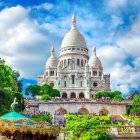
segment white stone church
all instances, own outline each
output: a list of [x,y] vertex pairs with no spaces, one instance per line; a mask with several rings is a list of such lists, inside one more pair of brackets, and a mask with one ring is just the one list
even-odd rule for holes
[[94,50],[93,55],[89,58],[88,52],[88,48],[85,40],[81,33],[78,30],[76,26],[76,16],[72,16],[72,25],[70,30],[64,37],[61,45],[59,58],[55,58],[55,50],[53,46],[51,50],[51,55],[47,61],[45,69],[44,74],[38,76],[38,83],[39,85],[46,84],[44,83],[50,84],[60,91],[62,99],[63,98],[87,98],[87,99],[91,98],[95,91],[110,91],[110,74],[107,75],[103,73],[103,69],[102,64],[99,58],[97,57],[96,52],[96,48],[94,48]]

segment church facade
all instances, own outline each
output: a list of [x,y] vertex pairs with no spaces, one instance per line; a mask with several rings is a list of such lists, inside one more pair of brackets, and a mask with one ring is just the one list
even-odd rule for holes
[[59,90],[62,98],[85,98],[90,99],[94,93],[94,92],[99,91],[110,91],[110,74],[104,74],[102,64],[96,53],[96,47],[94,48],[93,55],[89,58],[88,52],[88,48],[85,40],[81,33],[78,30],[76,26],[76,16],[72,16],[72,23],[71,30],[64,36],[60,49],[60,53],[59,58],[55,58],[55,50],[53,46],[52,45],[51,52],[51,56],[48,58],[45,69],[44,74],[38,76],[38,84],[41,85],[46,83],[47,84],[51,84],[55,88]]

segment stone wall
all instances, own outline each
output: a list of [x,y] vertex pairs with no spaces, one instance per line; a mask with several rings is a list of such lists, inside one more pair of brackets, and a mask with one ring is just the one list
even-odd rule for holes
[[122,115],[122,113],[126,113],[126,104],[116,103],[104,103],[88,102],[40,102],[38,106],[39,107],[39,111],[46,111],[52,113],[50,114],[54,114],[55,111],[62,110],[66,111],[67,113],[71,112],[69,113],[75,113],[79,111],[81,111],[91,113],[99,113],[100,111],[104,111],[108,112],[109,115]]

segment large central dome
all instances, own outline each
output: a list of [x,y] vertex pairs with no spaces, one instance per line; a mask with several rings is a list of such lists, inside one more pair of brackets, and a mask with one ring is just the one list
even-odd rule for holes
[[63,40],[61,45],[61,49],[66,47],[70,47],[71,45],[71,47],[75,46],[85,48],[87,49],[86,42],[84,38],[78,30],[77,32],[76,25],[76,18],[74,15],[72,18],[72,27],[70,31],[66,34]]

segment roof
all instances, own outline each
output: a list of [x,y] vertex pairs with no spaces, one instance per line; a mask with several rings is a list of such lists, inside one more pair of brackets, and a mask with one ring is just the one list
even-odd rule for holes
[[8,113],[0,117],[0,121],[1,119],[6,120],[12,121],[23,120],[28,120],[32,121],[32,120],[19,113],[15,112],[11,112],[9,113]]

